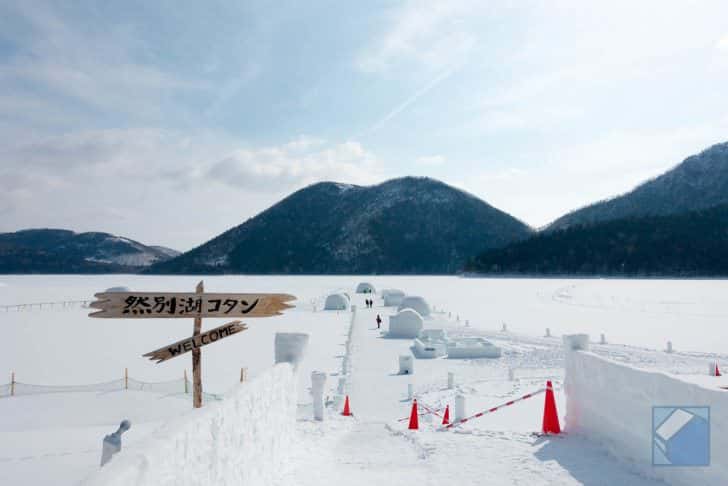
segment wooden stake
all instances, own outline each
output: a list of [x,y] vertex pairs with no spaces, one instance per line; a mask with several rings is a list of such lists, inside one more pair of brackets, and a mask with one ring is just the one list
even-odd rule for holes
[[125,389],[128,390],[128,368],[125,368],[125,374],[124,378],[125,384]]
[[188,388],[188,381],[187,372],[185,368],[184,373],[184,390],[185,394],[187,394],[189,393]]
[[10,395],[13,396],[15,395],[15,373],[14,370],[11,374],[11,378]]
[[246,381],[247,377],[247,368],[243,367],[241,367],[240,378],[240,382],[242,383]]
[[[193,408],[201,408],[202,404],[202,393],[201,370],[201,348],[194,348],[192,352],[193,384]],[[199,335],[201,331],[202,318],[197,316],[194,320],[193,337]],[[197,284],[196,291],[197,294],[202,294],[204,291],[204,285],[202,280]]]

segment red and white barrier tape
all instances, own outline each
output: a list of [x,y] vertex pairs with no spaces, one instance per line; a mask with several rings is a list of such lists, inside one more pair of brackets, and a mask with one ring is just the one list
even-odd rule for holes
[[471,420],[494,412],[498,410],[512,405],[516,403],[527,399],[537,395],[544,392],[550,389],[546,387],[525,395],[521,397],[489,409],[478,413],[469,417],[458,420],[450,424],[444,426],[439,430],[446,430],[458,426]]

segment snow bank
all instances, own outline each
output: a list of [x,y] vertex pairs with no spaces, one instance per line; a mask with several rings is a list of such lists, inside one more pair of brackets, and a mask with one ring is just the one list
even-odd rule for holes
[[449,359],[468,359],[491,358],[497,358],[501,357],[501,349],[486,339],[478,337],[464,337],[460,338],[450,339],[447,343],[447,354]]
[[89,486],[164,485],[266,485],[272,483],[276,472],[287,459],[295,428],[296,382],[290,364],[279,364],[247,383],[239,385],[221,402],[206,404],[201,410],[192,410],[183,417],[169,422],[152,434],[153,438],[129,451],[122,450],[111,462],[84,483]]
[[[728,391],[706,387],[683,381],[679,377],[660,372],[643,370],[606,359],[589,352],[577,350],[566,352],[566,371],[565,388],[567,401],[566,432],[582,435],[591,440],[600,443],[612,454],[630,464],[639,472],[647,476],[662,479],[671,485],[728,484],[728,413]],[[711,465],[705,467],[652,466],[652,406],[710,406]]]

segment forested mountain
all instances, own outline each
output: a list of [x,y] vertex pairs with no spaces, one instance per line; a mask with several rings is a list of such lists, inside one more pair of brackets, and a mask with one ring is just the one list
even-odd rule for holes
[[696,155],[689,157],[673,169],[658,177],[642,184],[632,191],[619,197],[593,204],[560,217],[546,228],[547,232],[574,226],[634,216],[661,215],[675,214],[691,210],[711,207],[728,202],[728,141],[711,147]]
[[665,216],[632,217],[588,225],[573,226],[566,229],[543,233],[500,249],[486,251],[468,263],[467,267],[469,271],[487,274],[574,275],[649,276],[728,276],[728,203],[712,208]]
[[499,247],[529,236],[533,231],[525,224],[469,194],[432,179],[407,177],[365,187],[327,182],[312,185],[296,192],[260,214],[189,252],[151,267],[148,273],[357,274],[383,273],[400,274],[445,274],[459,271],[468,258],[484,249]]
[[72,231],[60,229],[30,229],[9,233],[0,233],[0,273],[95,273],[136,272],[149,265],[180,254],[168,248],[147,246],[135,241],[105,233],[96,232],[76,233]]

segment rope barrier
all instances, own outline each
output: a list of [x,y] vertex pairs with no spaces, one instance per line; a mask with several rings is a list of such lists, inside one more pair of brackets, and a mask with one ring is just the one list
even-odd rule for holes
[[[16,396],[45,394],[91,392],[107,392],[131,390],[167,394],[173,396],[185,396],[188,392],[189,379],[183,378],[158,382],[145,382],[129,377],[99,383],[80,385],[44,385],[30,384],[16,381],[6,384],[0,384],[0,398]],[[215,400],[222,400],[222,395],[203,393],[204,398]]]
[[5,312],[9,312],[11,309],[15,311],[30,310],[37,306],[39,310],[44,308],[44,306],[52,308],[55,306],[59,306],[66,307],[75,305],[86,306],[90,304],[91,300],[68,300],[70,301],[47,302],[41,302],[18,304],[5,304],[0,306]]
[[522,396],[518,398],[492,408],[480,412],[469,417],[463,418],[452,423],[442,427],[440,430],[447,430],[453,428],[476,418],[479,418],[483,416],[494,412],[500,409],[507,407],[524,400],[531,398],[552,388],[545,387],[534,392]]

